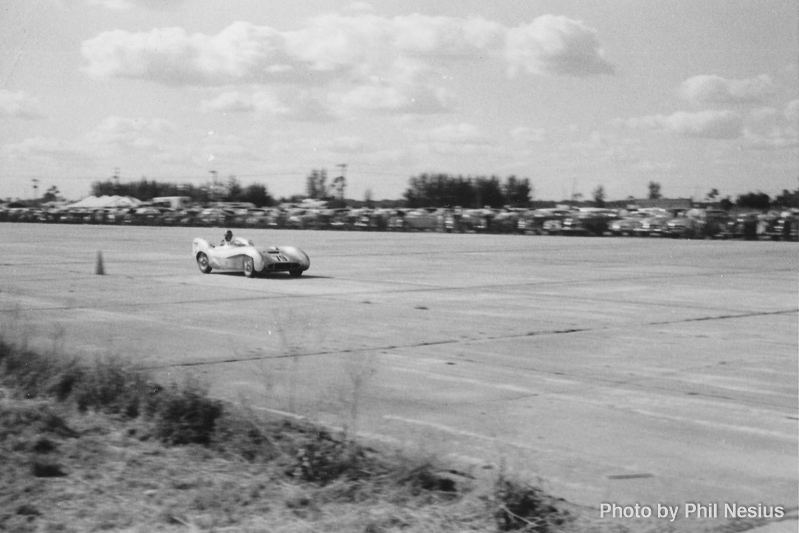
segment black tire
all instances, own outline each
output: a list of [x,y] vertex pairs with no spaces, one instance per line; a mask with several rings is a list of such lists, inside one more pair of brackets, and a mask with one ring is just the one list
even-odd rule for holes
[[210,273],[212,269],[209,264],[207,256],[205,253],[200,252],[196,257],[198,267],[201,273],[206,274]]
[[251,278],[255,277],[256,272],[255,272],[253,259],[250,257],[246,257],[244,260],[244,273],[247,278]]
[[300,269],[295,269],[297,270],[290,270],[289,272],[290,276],[295,277],[299,277],[302,275],[304,271]]

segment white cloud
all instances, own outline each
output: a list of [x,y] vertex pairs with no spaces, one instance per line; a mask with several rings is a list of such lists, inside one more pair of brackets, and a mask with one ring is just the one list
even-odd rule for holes
[[416,150],[421,153],[435,153],[445,155],[459,155],[491,152],[494,147],[490,138],[475,125],[468,123],[460,123],[458,124],[448,124],[419,134],[420,141],[416,146]]
[[329,103],[309,91],[297,91],[292,98],[292,105],[290,110],[286,116],[294,120],[313,123],[334,121],[337,117],[331,109]]
[[354,16],[327,15],[314,18],[304,27],[299,30],[284,33],[286,53],[306,69],[310,71],[322,72],[345,71],[366,76],[376,68],[389,63],[397,52],[391,48],[390,35],[390,20],[380,17],[366,14]]
[[799,99],[795,99],[786,104],[785,109],[785,115],[788,121],[795,127],[799,127]]
[[39,100],[21,91],[15,92],[0,89],[0,118],[13,118],[36,119],[45,118]]
[[431,142],[439,143],[456,144],[487,144],[489,141],[488,137],[475,125],[468,123],[461,123],[459,124],[448,124],[431,130],[423,136]]
[[255,112],[257,108],[252,95],[244,93],[240,91],[227,91],[210,100],[204,100],[201,104],[201,109],[206,112],[235,113]]
[[550,74],[572,76],[585,76],[603,74],[613,74],[614,67],[605,59],[603,50],[597,36],[597,32],[580,21],[573,20],[562,16],[544,15],[536,19],[531,23],[512,29],[508,32],[505,54],[510,65],[510,72],[514,74],[521,70],[537,74]]
[[366,14],[355,16],[327,15],[314,18],[302,29],[285,33],[288,53],[319,71],[345,70],[358,73],[364,76],[381,75],[399,62],[417,61],[418,70],[424,70],[433,64],[454,60],[479,59],[479,52],[492,48],[497,51],[501,46],[504,29],[500,24],[473,17],[469,18],[438,17],[415,14],[390,18]]
[[655,115],[633,118],[623,121],[613,121],[617,125],[622,124],[633,128],[664,129],[686,137],[722,139],[733,139],[741,136],[743,125],[742,117],[737,113],[727,110],[707,110],[693,113],[682,111],[676,112],[670,115]]
[[357,1],[351,3],[347,8],[348,10],[356,12],[374,12],[374,8],[369,2],[363,2]]
[[141,7],[146,9],[165,10],[183,4],[185,0],[86,0],[87,5],[95,5],[104,7],[108,9],[117,10],[124,10],[131,9],[135,7]]
[[746,142],[744,146],[756,149],[781,149],[799,146],[799,100],[793,100],[786,105],[783,112],[771,107],[760,108],[752,111],[749,115],[746,126],[743,131],[743,136]]
[[743,132],[743,138],[745,139],[747,148],[762,150],[775,150],[799,147],[799,137],[795,129],[787,129],[777,128],[765,133],[752,130],[747,128]]
[[263,163],[264,155],[248,147],[246,139],[231,135],[221,135],[193,136],[196,141],[188,143],[177,143],[168,135],[174,131],[174,125],[159,119],[144,119],[121,117],[108,117],[92,130],[73,139],[63,139],[40,137],[29,138],[17,143],[4,146],[0,152],[3,158],[12,161],[29,161],[41,166],[66,161],[75,161],[87,169],[108,168],[119,165],[131,164],[144,168],[153,165],[164,170],[159,165],[173,166],[182,170],[188,165],[193,168],[205,168],[212,161],[221,168],[233,168],[245,161]]
[[324,143],[323,149],[327,150],[336,154],[360,154],[367,153],[372,147],[366,140],[358,136],[338,136]]
[[134,118],[113,116],[105,118],[97,128],[97,131],[104,132],[114,135],[122,135],[137,134],[143,132],[156,133],[154,134],[169,132],[175,129],[174,125],[168,121],[160,119],[150,119]]
[[157,145],[151,137],[172,131],[175,127],[170,123],[160,119],[144,119],[112,116],[105,119],[92,131],[86,135],[85,140],[90,145],[106,145],[110,147],[124,147],[142,149],[150,149]]
[[453,58],[476,57],[479,52],[499,48],[506,30],[500,24],[477,17],[458,19],[450,17],[434,17],[417,14],[393,18],[393,38],[396,48],[403,53],[423,56],[430,60],[434,60],[438,57],[450,62]]
[[677,112],[670,115],[653,115],[613,121],[613,125],[642,129],[665,130],[685,137],[719,139],[740,139],[744,142],[737,146],[755,149],[777,149],[792,148],[799,145],[799,100],[794,100],[785,105],[784,112],[771,107],[761,107],[753,109],[744,115],[730,110],[706,110],[698,112]]
[[398,88],[389,86],[361,85],[339,96],[341,104],[345,108],[350,109],[357,108],[369,110],[390,109],[392,110],[410,107],[411,99],[401,92]]
[[173,125],[166,121],[158,119],[138,119],[122,117],[107,117],[93,130],[83,135],[67,140],[43,137],[29,138],[17,143],[6,145],[3,151],[4,155],[13,159],[59,158],[87,160],[102,158],[117,154],[128,154],[132,151],[147,152],[159,152],[164,150],[166,145],[157,137],[174,130]]
[[775,92],[774,81],[767,75],[761,75],[756,78],[752,78],[740,80],[731,80],[715,75],[700,75],[687,79],[682,83],[680,91],[684,99],[697,104],[725,104],[758,103],[763,101]]
[[452,111],[454,107],[454,98],[445,88],[421,84],[383,84],[365,84],[349,88],[335,89],[331,87],[325,94],[317,96],[315,92],[307,90],[283,88],[277,92],[268,90],[255,90],[251,92],[236,90],[225,91],[213,98],[204,100],[200,107],[203,112],[235,113],[252,113],[299,119],[309,121],[327,121],[335,118],[350,117],[357,113],[370,114],[375,112],[403,114],[421,114],[444,113]]
[[233,168],[245,161],[263,163],[264,159],[262,153],[257,153],[247,146],[246,140],[236,135],[221,135],[210,132],[197,142],[187,144],[181,143],[161,144],[158,150],[149,155],[152,161],[184,171],[187,165],[196,169],[207,169],[216,167],[221,169],[228,168]]
[[542,128],[518,127],[510,131],[511,138],[516,142],[527,145],[528,144],[538,144],[546,139],[546,131]]
[[330,96],[331,107],[340,115],[345,115],[361,111],[380,111],[394,113],[423,114],[444,113],[452,111],[454,107],[454,98],[444,88],[431,86],[400,87],[389,85],[361,85],[343,93]]
[[230,113],[251,113],[297,120],[307,122],[326,122],[334,120],[335,116],[328,103],[306,90],[296,90],[289,94],[279,95],[271,91],[261,90],[256,90],[250,93],[236,90],[229,90],[210,100],[204,100],[201,104],[201,110],[205,112]]
[[678,165],[673,161],[661,161],[657,162],[649,160],[642,160],[635,166],[636,170],[647,173],[661,175],[665,173],[670,173],[674,172],[678,169]]
[[62,160],[78,160],[91,159],[99,156],[92,149],[78,142],[42,137],[35,137],[3,146],[2,153],[4,158],[19,161],[47,159]]
[[233,135],[213,135],[204,139],[201,151],[205,154],[213,155],[214,160],[219,160],[222,158],[230,158],[247,156],[248,158],[252,155],[250,150],[246,146],[244,140],[237,136]]
[[750,122],[757,124],[763,124],[770,125],[780,120],[780,113],[777,109],[770,107],[762,107],[750,111],[749,116]]
[[607,163],[611,163],[615,166],[631,167],[639,165],[642,159],[644,151],[640,139],[621,135],[616,132],[606,132],[595,130],[569,143],[561,143],[559,157],[573,158],[578,154],[577,159],[582,162],[589,161]]
[[188,32],[181,28],[159,28],[147,32],[107,31],[83,42],[84,72],[97,81],[121,78],[145,80],[172,86],[226,87],[224,91],[200,104],[204,112],[253,113],[310,122],[328,121],[365,113],[388,113],[401,115],[450,113],[458,109],[457,96],[444,82],[453,63],[491,61],[514,72],[581,76],[612,72],[612,67],[604,60],[595,31],[569,18],[546,16],[534,20],[530,25],[509,29],[499,23],[476,17],[460,18],[415,14],[390,18],[375,15],[357,6],[346,15],[324,15],[308,20],[300,29],[284,31],[240,21],[229,25],[214,35]]
[[279,98],[271,92],[265,91],[255,91],[251,93],[235,90],[231,90],[222,93],[216,97],[210,100],[206,100],[201,103],[201,109],[206,112],[233,113],[262,113],[276,115],[288,115],[292,112],[288,106],[281,102]]
[[669,129],[681,135],[689,137],[698,137],[724,139],[730,139],[739,137],[741,133],[742,120],[739,114],[725,110],[719,111],[707,110],[695,113],[678,112],[662,119],[665,126]]
[[83,70],[94,79],[125,78],[143,79],[170,85],[227,85],[234,82],[285,83],[316,85],[351,79],[359,85],[369,82],[411,82],[424,72],[448,67],[452,61],[507,61],[512,72],[582,76],[612,72],[612,67],[604,58],[595,30],[566,17],[542,16],[527,25],[509,29],[498,23],[480,18],[435,17],[418,14],[388,18],[361,12],[353,15],[327,15],[313,18],[298,30],[281,31],[244,22],[233,23],[216,35],[188,34],[183,28],[160,28],[147,32],[107,31],[83,42],[82,55],[88,63]]
[[146,79],[169,85],[223,85],[231,82],[292,79],[297,66],[284,52],[285,44],[280,33],[265,27],[258,27],[242,21],[231,25],[215,36],[196,34],[190,35],[180,28],[155,29],[148,33],[132,33],[120,30],[105,32],[83,43],[82,54],[90,63],[84,70],[92,78],[101,80],[115,77],[123,78]]
[[249,93],[242,91],[233,90],[224,92],[210,100],[204,100],[199,107],[205,112],[228,113],[250,113],[305,122],[329,122],[336,119],[336,114],[327,101],[321,99],[311,92],[306,90],[298,90],[288,94],[279,95],[270,91],[258,90]]
[[86,0],[86,3],[91,6],[99,6],[114,10],[123,10],[132,8],[132,3],[127,0]]

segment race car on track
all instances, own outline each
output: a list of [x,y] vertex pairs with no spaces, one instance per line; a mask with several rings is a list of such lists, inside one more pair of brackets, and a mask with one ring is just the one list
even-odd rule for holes
[[192,253],[197,263],[199,270],[203,273],[209,273],[214,269],[231,271],[243,271],[246,277],[253,277],[259,274],[275,272],[287,272],[294,277],[298,277],[310,267],[310,260],[307,254],[298,248],[290,246],[271,247],[260,249],[256,247],[252,241],[241,237],[235,237],[227,244],[216,246],[201,238],[194,238],[192,245]]

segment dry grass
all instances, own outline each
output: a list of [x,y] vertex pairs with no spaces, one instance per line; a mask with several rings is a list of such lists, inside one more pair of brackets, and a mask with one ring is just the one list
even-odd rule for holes
[[[309,428],[275,423],[227,449],[221,439],[209,445],[168,446],[154,437],[154,427],[145,421],[78,410],[48,401],[5,398],[0,402],[0,448],[5,459],[0,465],[0,529],[11,531],[355,531],[371,532],[408,531],[489,531],[497,529],[493,498],[472,489],[468,477],[436,470],[431,464],[393,463],[365,450],[344,450],[349,444],[324,433],[309,433]],[[548,528],[514,528],[519,530],[544,531]]]
[[200,384],[193,382],[163,386],[114,359],[89,362],[33,352],[29,348],[0,341],[0,496],[0,530],[19,532],[32,531],[164,531],[377,532],[550,531],[571,530],[577,522],[558,503],[535,489],[503,479],[496,486],[479,483],[468,475],[433,462],[372,449],[312,424],[258,417],[209,398]]

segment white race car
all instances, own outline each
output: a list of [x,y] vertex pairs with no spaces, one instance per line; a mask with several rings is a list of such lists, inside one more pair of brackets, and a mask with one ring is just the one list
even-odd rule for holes
[[203,273],[209,273],[214,269],[222,270],[243,271],[246,277],[253,277],[262,273],[287,271],[292,277],[298,277],[310,267],[310,260],[307,254],[298,248],[290,246],[284,246],[259,249],[254,245],[252,241],[241,237],[235,237],[227,244],[216,246],[201,238],[194,238],[192,245],[192,253],[197,263],[199,270]]

